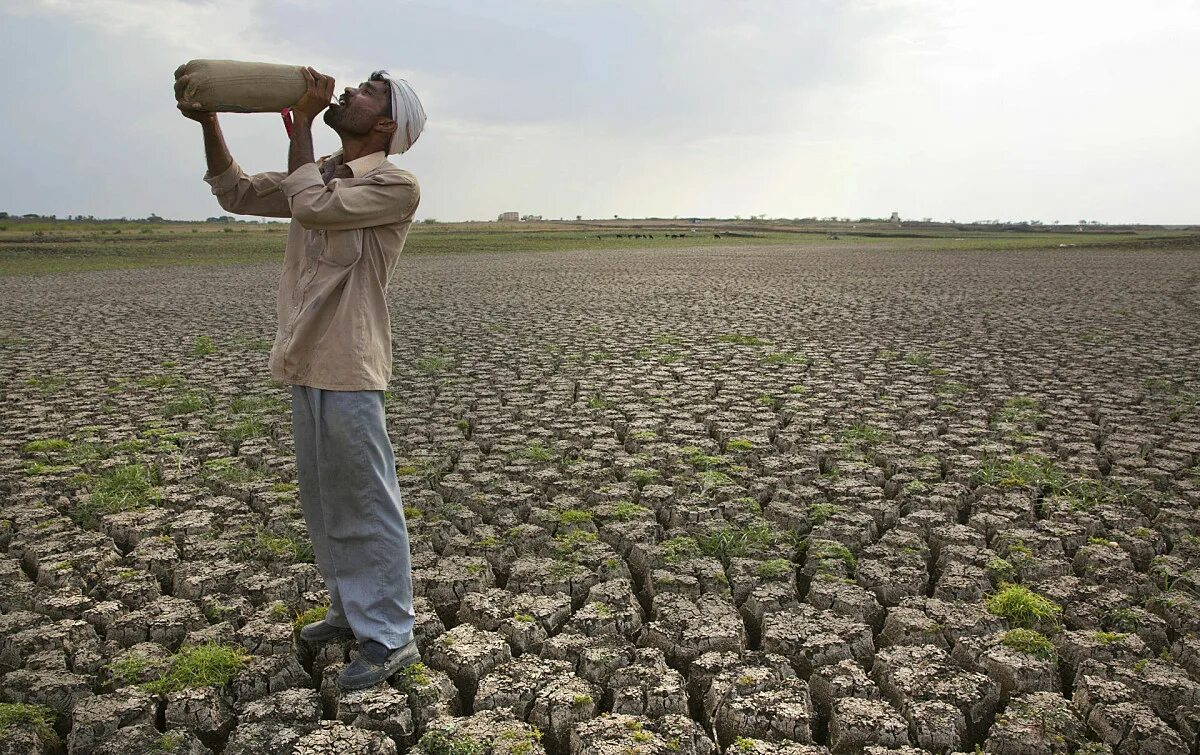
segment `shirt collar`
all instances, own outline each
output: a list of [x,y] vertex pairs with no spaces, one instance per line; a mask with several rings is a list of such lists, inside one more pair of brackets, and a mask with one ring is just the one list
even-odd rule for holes
[[361,177],[375,169],[385,161],[386,157],[385,151],[381,150],[358,158],[346,164],[355,178]]

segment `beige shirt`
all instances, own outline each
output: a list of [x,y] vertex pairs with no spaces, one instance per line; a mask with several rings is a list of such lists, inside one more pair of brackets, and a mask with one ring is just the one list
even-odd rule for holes
[[232,213],[292,218],[285,250],[277,302],[278,329],[268,362],[272,377],[281,382],[332,390],[385,390],[388,384],[392,366],[390,321],[385,291],[402,249],[421,194],[415,176],[389,163],[383,150],[338,166],[327,185],[322,178],[323,162],[306,164],[291,174],[270,172],[247,176],[236,162],[218,176],[205,175],[221,207]]

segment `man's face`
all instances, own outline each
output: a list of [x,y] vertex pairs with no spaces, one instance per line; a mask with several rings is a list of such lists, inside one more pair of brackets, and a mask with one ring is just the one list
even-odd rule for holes
[[382,119],[387,119],[387,109],[390,103],[390,93],[388,83],[381,81],[364,81],[357,87],[346,87],[343,94],[327,108],[323,116],[325,123],[339,133],[345,133],[358,136],[366,135]]

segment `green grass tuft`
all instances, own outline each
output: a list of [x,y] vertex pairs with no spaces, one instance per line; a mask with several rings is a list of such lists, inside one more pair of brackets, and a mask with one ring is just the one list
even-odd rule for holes
[[744,346],[765,346],[770,345],[769,342],[752,335],[739,334],[735,333],[731,334],[723,334],[718,337],[718,342]]
[[760,578],[767,579],[777,579],[789,575],[794,571],[795,565],[792,561],[782,558],[776,558],[761,562],[757,569],[757,574]]
[[418,742],[418,747],[430,755],[483,755],[490,750],[475,738],[465,734],[459,734],[438,730],[433,730],[425,733]]
[[299,562],[314,563],[314,555],[312,543],[307,537],[281,535],[266,529],[259,529],[252,540],[239,541],[237,550],[240,557],[245,560],[260,561],[269,563],[284,562]]
[[210,406],[211,399],[207,391],[200,389],[188,389],[166,400],[162,406],[161,413],[164,417],[173,417],[201,411]]
[[153,694],[165,694],[190,688],[213,686],[221,687],[227,684],[249,663],[250,657],[242,647],[211,642],[202,645],[185,646],[171,658],[167,670],[157,679],[142,686]]
[[213,338],[206,335],[195,337],[190,352],[192,356],[200,357],[210,355],[216,352],[216,344]]
[[1055,654],[1055,648],[1048,638],[1033,629],[1017,628],[1006,632],[1002,639],[1002,644],[1015,650],[1044,659],[1052,659]]
[[988,611],[996,615],[1006,618],[1014,627],[1029,629],[1040,627],[1057,628],[1062,612],[1061,607],[1043,596],[1033,592],[1023,585],[1004,583],[999,590],[985,599],[985,604]]
[[85,527],[92,524],[100,517],[108,514],[139,509],[161,500],[161,492],[155,472],[144,464],[128,464],[111,469],[93,480],[90,499],[81,501],[72,513],[72,518]]
[[815,538],[811,538],[807,548],[807,555],[813,560],[840,560],[847,568],[852,575],[856,571],[857,565],[857,559],[847,546],[837,541]]
[[27,454],[63,451],[70,449],[72,445],[70,441],[63,439],[56,438],[54,439],[42,439],[26,442],[21,448],[21,452]]
[[727,524],[716,527],[695,538],[697,546],[702,554],[716,558],[727,567],[732,558],[766,556],[784,551],[790,553],[794,550],[795,541],[791,535],[765,522],[760,522],[743,527]]
[[293,626],[296,631],[308,625],[323,620],[327,614],[329,608],[329,604],[325,604],[312,607],[304,611],[297,614],[293,622]]
[[0,742],[4,739],[9,730],[16,727],[25,726],[34,729],[40,739],[49,744],[57,742],[57,737],[53,729],[55,717],[54,710],[47,706],[19,703],[0,703]]

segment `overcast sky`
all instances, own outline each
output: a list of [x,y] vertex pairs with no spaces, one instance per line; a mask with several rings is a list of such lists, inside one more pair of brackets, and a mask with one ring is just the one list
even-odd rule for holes
[[[417,217],[444,220],[491,219],[505,209],[554,217],[886,216],[895,209],[907,218],[1199,223],[1200,1],[1108,2],[1104,0],[875,0],[764,2],[745,0],[549,0],[337,2],[305,0],[0,0],[0,70],[4,71],[0,119],[7,178],[0,186],[0,211],[68,215],[199,218],[221,213],[202,180],[204,165],[199,126],[176,114],[171,87],[174,67],[194,57],[227,58],[313,65],[346,85],[381,67],[409,79],[429,113],[426,130],[411,152],[392,159],[418,176],[424,196]],[[278,115],[222,115],[233,155],[249,171],[285,168],[286,140]],[[336,136],[322,124],[316,127],[318,155],[337,148]]]

